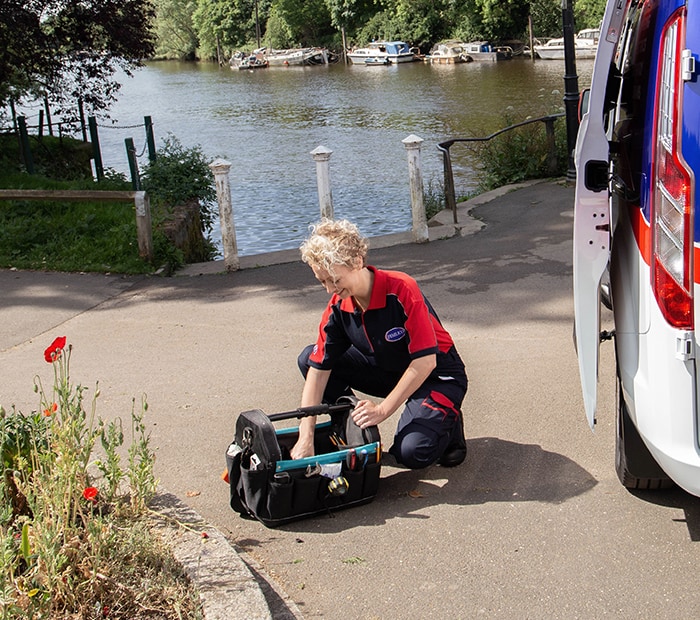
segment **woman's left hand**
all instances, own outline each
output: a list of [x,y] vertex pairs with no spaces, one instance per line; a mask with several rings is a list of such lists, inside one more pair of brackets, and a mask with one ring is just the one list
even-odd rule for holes
[[390,416],[390,413],[386,413],[381,405],[369,400],[359,400],[351,415],[356,425],[363,429],[373,426],[378,425]]

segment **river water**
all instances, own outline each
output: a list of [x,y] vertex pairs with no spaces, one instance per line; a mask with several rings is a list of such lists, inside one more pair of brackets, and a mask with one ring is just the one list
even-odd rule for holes
[[[331,184],[335,216],[354,220],[368,236],[410,230],[411,220],[407,155],[402,140],[413,133],[424,140],[421,151],[424,187],[440,190],[442,179],[442,160],[436,144],[451,137],[484,136],[504,126],[506,114],[512,122],[563,110],[564,62],[518,59],[507,62],[435,65],[419,62],[377,67],[335,65],[239,71],[209,63],[152,62],[124,82],[118,101],[110,113],[115,126],[102,120],[99,131],[104,166],[124,173],[128,171],[124,139],[131,136],[139,153],[145,147],[144,116],[152,116],[157,146],[171,133],[186,147],[199,146],[209,160],[221,157],[233,163],[230,176],[237,242],[241,256],[297,247],[308,232],[308,225],[319,218],[315,163],[309,152],[322,145],[333,151],[330,162]],[[468,158],[454,148],[457,196],[464,195],[477,186]],[[592,61],[578,61],[579,88],[590,84]],[[218,224],[211,236],[220,247]],[[148,162],[145,151],[138,164]]]

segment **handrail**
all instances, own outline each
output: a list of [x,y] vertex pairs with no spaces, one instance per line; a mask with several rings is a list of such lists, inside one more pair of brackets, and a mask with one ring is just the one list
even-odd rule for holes
[[524,121],[499,130],[485,137],[463,138],[454,138],[438,143],[437,148],[442,152],[443,158],[445,202],[447,207],[453,211],[453,222],[457,225],[457,209],[450,149],[456,142],[486,142],[506,132],[537,122],[543,122],[546,127],[548,147],[548,165],[551,172],[555,172],[557,164],[554,134],[554,123],[556,119],[564,117],[566,113],[562,112]]

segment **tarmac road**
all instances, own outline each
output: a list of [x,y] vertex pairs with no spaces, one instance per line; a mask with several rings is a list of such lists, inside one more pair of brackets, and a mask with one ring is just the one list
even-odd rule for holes
[[[436,466],[420,472],[384,466],[378,495],[371,504],[273,529],[238,517],[228,506],[228,487],[219,479],[238,412],[255,408],[271,413],[297,407],[302,383],[295,363],[299,350],[313,339],[327,296],[300,261],[225,274],[162,278],[0,271],[0,404],[29,410],[38,406],[31,382],[37,373],[48,383],[52,377],[42,351],[56,336],[65,335],[73,346],[71,362],[73,381],[91,387],[99,380],[98,413],[104,418],[129,415],[132,399],[147,395],[149,422],[161,484],[223,532],[247,561],[266,575],[289,604],[272,603],[273,618],[392,620],[484,618],[697,618],[700,600],[696,570],[700,563],[700,500],[682,492],[630,493],[619,484],[614,469],[614,364],[612,343],[602,344],[598,424],[594,434],[588,429],[582,404],[572,334],[571,254],[573,189],[560,183],[539,183],[498,196],[471,211],[485,225],[481,231],[420,245],[404,244],[369,251],[372,265],[407,271],[419,281],[454,338],[469,371],[470,385],[464,408],[469,451],[466,463],[451,470]],[[394,422],[390,419],[379,429],[390,444]]]

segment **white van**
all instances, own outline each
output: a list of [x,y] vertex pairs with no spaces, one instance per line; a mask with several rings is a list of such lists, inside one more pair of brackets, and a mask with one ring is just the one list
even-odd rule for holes
[[700,1],[660,0],[608,0],[586,110],[582,117],[575,153],[577,172],[574,235],[574,277],[575,335],[586,414],[591,428],[595,424],[601,298],[611,306],[614,318],[614,342],[618,383],[616,469],[621,482],[628,488],[664,488],[675,483],[693,495],[700,496],[700,414],[695,321],[699,318],[695,302],[700,286],[700,218],[694,212],[698,200],[695,171],[700,169],[700,87],[697,58],[700,53]]

